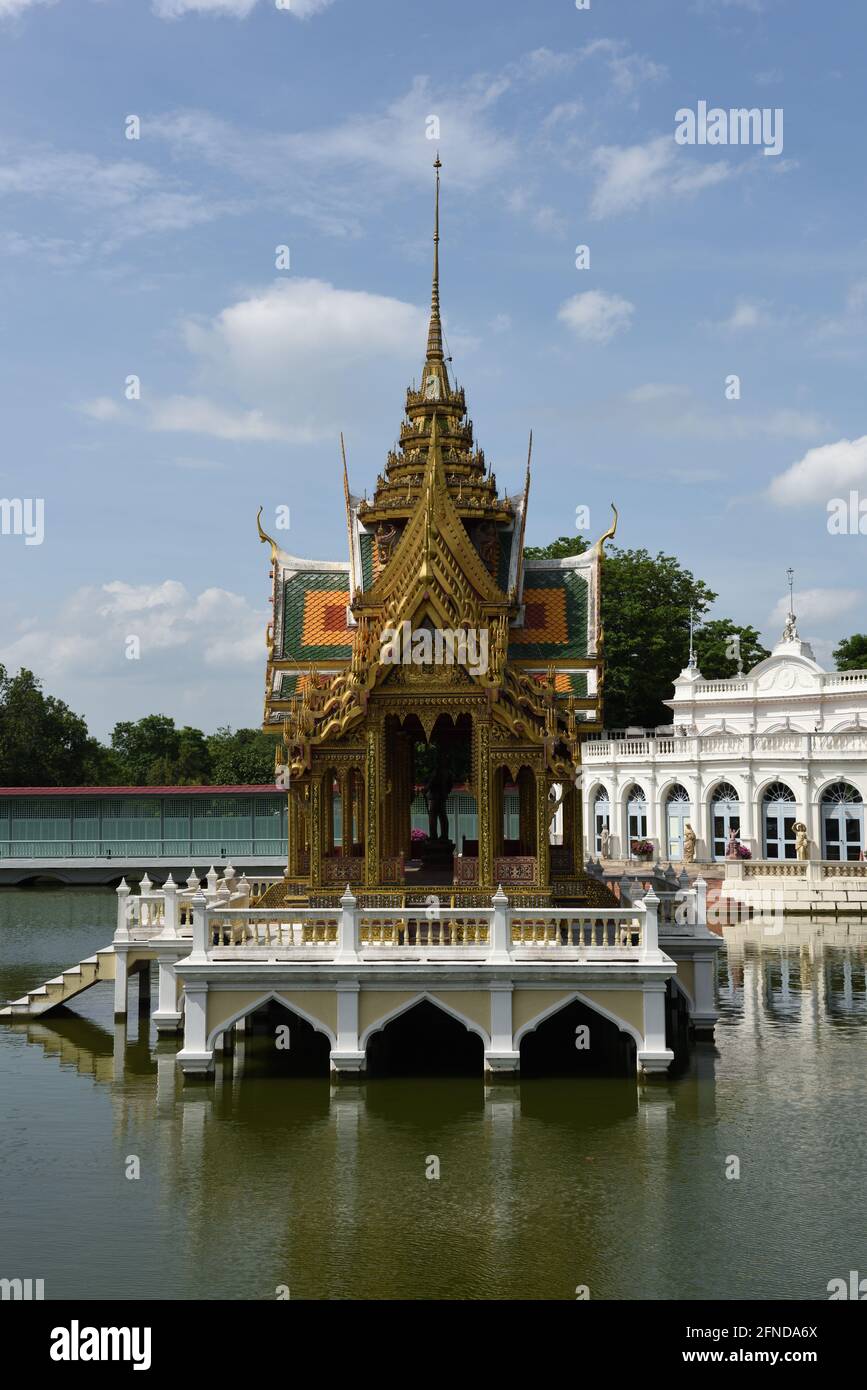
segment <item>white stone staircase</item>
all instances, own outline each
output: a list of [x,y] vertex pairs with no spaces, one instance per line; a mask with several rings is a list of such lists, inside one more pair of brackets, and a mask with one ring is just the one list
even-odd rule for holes
[[5,1007],[0,1009],[0,1018],[32,1017],[45,1013],[72,998],[98,982],[115,979],[116,956],[114,946],[110,945],[85,959],[16,1000],[12,1001]]

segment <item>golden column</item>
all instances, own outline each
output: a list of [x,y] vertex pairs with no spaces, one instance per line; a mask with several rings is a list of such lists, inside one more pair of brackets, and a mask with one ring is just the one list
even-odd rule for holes
[[[571,842],[574,873],[583,873],[584,865],[584,832],[582,772],[579,761],[570,789],[569,801],[572,807],[571,826]],[[580,747],[578,756],[580,760]]]
[[550,879],[549,816],[548,794],[550,787],[550,780],[541,764],[536,766],[534,782],[535,786],[536,855],[536,885],[540,887],[548,886]]
[[365,801],[365,885],[371,889],[380,885],[380,849],[381,841],[383,782],[383,732],[380,724],[375,723],[368,726],[366,739],[364,803]]
[[334,778],[333,769],[328,768],[323,775],[323,802],[325,838],[324,843],[324,855],[332,855],[335,847],[334,818]]
[[[492,885],[494,872],[494,848],[491,815],[492,790],[493,780],[491,770],[491,718],[473,714],[474,755],[476,779],[477,827],[479,854],[479,885]],[[500,813],[500,826],[502,823],[502,813]]]
[[502,767],[497,767],[492,770],[491,777],[491,805],[490,809],[492,848],[492,857],[494,861],[504,854],[504,798],[506,775],[506,769]]
[[321,771],[312,775],[310,785],[309,823],[310,881],[312,887],[320,887],[322,880],[322,853],[324,832],[323,821],[323,775]]
[[301,856],[304,845],[302,811],[299,790],[290,788],[287,799],[287,878],[296,879],[302,876]]
[[344,856],[351,855],[354,840],[353,823],[353,805],[351,789],[352,768],[343,768],[340,773],[339,782],[341,806],[341,851]]

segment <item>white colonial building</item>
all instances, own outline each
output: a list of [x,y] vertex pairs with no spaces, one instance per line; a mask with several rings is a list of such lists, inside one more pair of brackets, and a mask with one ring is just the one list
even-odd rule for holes
[[599,859],[607,846],[610,859],[630,859],[632,840],[648,839],[661,860],[682,861],[685,828],[689,823],[696,836],[695,861],[724,861],[732,830],[755,860],[776,861],[796,858],[796,823],[805,824],[811,860],[854,862],[865,859],[865,803],[867,799],[867,671],[826,672],[815,659],[810,645],[799,638],[793,616],[771,655],[747,673],[725,680],[705,681],[693,659],[677,678],[669,705],[673,713],[673,726],[652,730],[630,729],[606,732],[584,744],[584,819],[587,855]]

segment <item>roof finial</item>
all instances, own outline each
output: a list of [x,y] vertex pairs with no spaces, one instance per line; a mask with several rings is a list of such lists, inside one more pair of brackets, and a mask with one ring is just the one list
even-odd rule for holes
[[793,605],[794,568],[790,567],[786,570],[789,592],[789,609],[782,637],[783,642],[799,641],[799,637]]
[[697,668],[697,662],[694,649],[694,609],[691,604],[689,612],[689,617],[690,639],[689,650],[688,669],[692,670]]
[[439,204],[440,182],[439,170],[442,167],[438,152],[434,162],[435,176],[435,197],[434,248],[431,309],[427,346],[427,360],[443,360],[442,330],[440,316],[439,291],[439,262],[438,257],[439,235]]

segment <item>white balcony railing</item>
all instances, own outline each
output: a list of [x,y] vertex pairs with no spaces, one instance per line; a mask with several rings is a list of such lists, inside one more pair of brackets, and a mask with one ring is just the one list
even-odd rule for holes
[[362,908],[347,887],[338,910],[310,908],[254,908],[209,904],[203,893],[194,896],[192,947],[187,964],[264,960],[308,964],[314,961],[345,965],[422,960],[429,963],[462,960],[490,964],[537,960],[594,965],[663,960],[658,945],[658,898],[652,892],[633,905],[614,908],[513,908],[500,889],[487,908]]
[[827,756],[861,758],[867,756],[867,731],[853,730],[839,733],[802,733],[787,731],[777,733],[713,734],[688,737],[658,737],[590,740],[583,744],[582,757],[584,764],[632,762],[677,761],[686,762],[719,757],[744,759],[772,755],[776,758],[794,758],[806,760],[814,756]]

